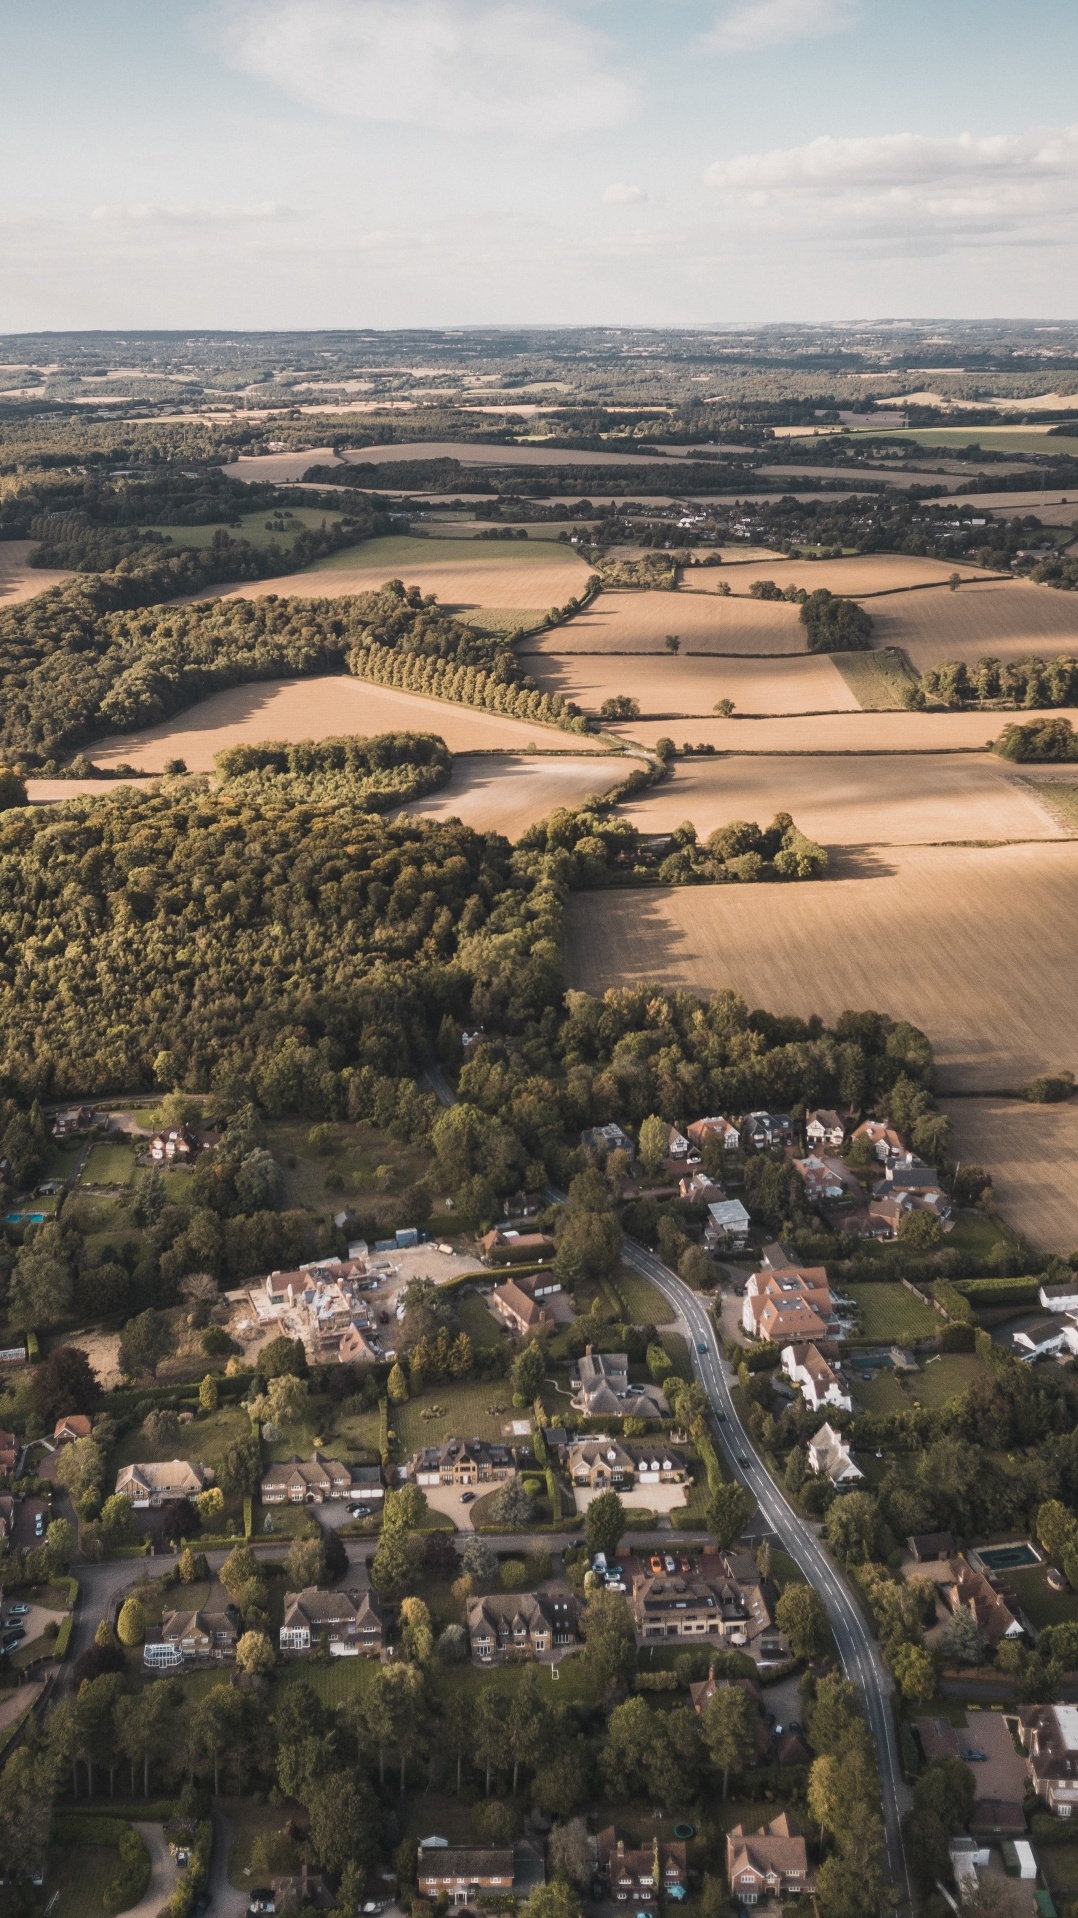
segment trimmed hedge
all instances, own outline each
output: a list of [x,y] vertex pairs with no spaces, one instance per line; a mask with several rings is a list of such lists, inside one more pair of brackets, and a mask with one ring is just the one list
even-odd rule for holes
[[956,1281],[954,1289],[972,1305],[998,1306],[1023,1305],[1037,1301],[1041,1286],[1046,1282],[1042,1274],[1018,1278],[987,1278]]
[[940,1278],[932,1284],[932,1294],[951,1320],[962,1324],[973,1325],[975,1321],[975,1314],[972,1304],[948,1279]]
[[57,1660],[61,1660],[67,1655],[73,1630],[74,1620],[72,1615],[68,1614],[62,1621],[54,1644],[54,1654]]
[[705,1466],[709,1489],[714,1495],[725,1482],[724,1476],[713,1439],[709,1433],[703,1432],[694,1435],[699,1455]]
[[209,1818],[199,1823],[191,1850],[187,1870],[180,1879],[164,1909],[169,1918],[190,1918],[200,1893],[204,1887],[208,1876],[213,1844],[213,1825]]

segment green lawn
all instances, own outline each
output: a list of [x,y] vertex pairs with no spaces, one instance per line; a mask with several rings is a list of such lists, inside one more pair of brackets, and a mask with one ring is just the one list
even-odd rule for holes
[[[547,541],[490,541],[477,545],[473,539],[438,538],[437,542],[405,535],[390,535],[345,548],[314,563],[310,571],[328,571],[359,566],[385,570],[385,577],[399,576],[407,580],[408,567],[459,564],[472,568],[478,565],[505,568],[550,564],[551,558],[566,559],[576,557],[574,549]],[[580,559],[581,588],[587,576],[586,564]]]
[[1070,1591],[1056,1592],[1048,1585],[1045,1566],[1018,1568],[1005,1574],[1007,1581],[1012,1587],[1035,1628],[1039,1631],[1049,1625],[1078,1623],[1078,1595]]
[[422,1182],[436,1199],[432,1214],[444,1231],[451,1219],[432,1179],[433,1155],[419,1147],[396,1140],[372,1125],[345,1122],[334,1126],[331,1149],[321,1154],[308,1146],[309,1125],[301,1122],[277,1122],[267,1127],[267,1142],[283,1169],[286,1205],[307,1208],[324,1218],[348,1203],[364,1215],[372,1215],[389,1230],[414,1221],[402,1215],[401,1196],[410,1188]]
[[[944,452],[949,448],[977,445],[986,451],[1022,453],[1039,453],[1047,457],[1074,456],[1078,451],[1078,438],[1067,435],[1051,436],[1030,429],[982,426],[957,427],[897,428],[884,434],[873,428],[859,429],[850,437],[865,437],[917,444]],[[1000,479],[1001,491],[1006,487],[1006,476]]]
[[116,1877],[119,1869],[118,1853],[114,1847],[82,1844],[72,1845],[54,1844],[50,1850],[44,1889],[46,1901],[57,1894],[56,1903],[50,1906],[50,1918],[104,1918],[103,1892],[110,1881]]
[[897,648],[882,648],[875,651],[832,655],[833,663],[859,702],[863,710],[870,711],[906,709],[906,689],[918,684],[905,652]]
[[957,1214],[952,1231],[946,1235],[945,1243],[947,1248],[982,1259],[989,1257],[997,1248],[1011,1243],[1011,1236],[1000,1222],[977,1210],[963,1210]]
[[647,1279],[624,1264],[620,1264],[617,1276],[617,1290],[624,1300],[633,1324],[662,1326],[671,1323],[676,1316],[674,1310],[661,1292]]
[[879,1373],[871,1383],[859,1381],[854,1385],[854,1397],[865,1410],[878,1413],[908,1410],[918,1404],[930,1409],[939,1409],[970,1386],[976,1378],[984,1376],[985,1368],[974,1354],[945,1354],[926,1363],[920,1372],[910,1378],[908,1388],[900,1387],[892,1373]]
[[[341,514],[328,513],[321,508],[302,507],[289,509],[287,514],[265,509],[240,515],[238,525],[222,528],[235,540],[244,539],[257,548],[266,548],[275,543],[287,548],[301,531],[318,530],[323,526],[332,527],[340,522]],[[222,529],[219,524],[194,526],[162,526],[145,529],[159,533],[175,545],[202,550],[210,548],[217,532]],[[285,530],[280,530],[282,519]]]
[[250,1871],[251,1854],[257,1839],[276,1837],[280,1845],[278,1869],[283,1872],[296,1868],[300,1860],[299,1849],[287,1835],[292,1810],[285,1804],[263,1805],[246,1798],[230,1798],[221,1802],[233,1829],[233,1844],[228,1863],[229,1882],[237,1890],[248,1890],[259,1882],[259,1877]]
[[179,1439],[164,1446],[153,1446],[139,1426],[123,1434],[117,1443],[112,1462],[115,1471],[123,1465],[139,1462],[154,1462],[178,1455],[215,1466],[228,1446],[251,1432],[250,1418],[242,1407],[224,1406],[211,1414],[200,1414],[191,1424],[181,1427]]
[[81,1182],[90,1185],[129,1185],[133,1177],[135,1168],[135,1152],[133,1147],[119,1144],[95,1143],[90,1149]]
[[468,1293],[463,1296],[457,1295],[456,1308],[461,1327],[469,1335],[474,1347],[492,1349],[502,1344],[506,1335],[499,1321],[494,1318],[484,1299],[475,1293]]
[[449,1437],[493,1439],[504,1438],[503,1428],[513,1417],[526,1418],[527,1412],[514,1412],[511,1390],[507,1380],[447,1382],[432,1386],[418,1398],[392,1408],[392,1424],[398,1435],[402,1457]]
[[431,1689],[438,1702],[449,1704],[456,1698],[473,1692],[480,1685],[486,1690],[493,1689],[503,1698],[510,1699],[519,1688],[526,1672],[533,1669],[538,1672],[542,1689],[548,1696],[551,1703],[595,1705],[596,1699],[593,1680],[583,1656],[574,1654],[553,1667],[558,1677],[552,1677],[550,1665],[542,1662],[492,1666],[481,1670],[468,1664],[437,1668],[430,1678]]
[[278,1667],[275,1684],[280,1685],[302,1681],[308,1683],[327,1707],[336,1708],[369,1689],[373,1685],[379,1666],[378,1659],[356,1658],[331,1659],[327,1664],[294,1657]]
[[692,1360],[688,1343],[682,1335],[664,1329],[660,1341],[670,1360],[672,1373],[687,1382],[691,1382],[693,1377]]
[[904,1343],[922,1337],[932,1337],[940,1331],[943,1321],[932,1309],[923,1305],[897,1281],[884,1281],[877,1283],[850,1284],[842,1287],[843,1295],[852,1298],[857,1304],[862,1337],[889,1343]]

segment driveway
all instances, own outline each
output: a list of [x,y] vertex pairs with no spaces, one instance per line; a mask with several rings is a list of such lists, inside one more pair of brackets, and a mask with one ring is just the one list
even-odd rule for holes
[[474,1501],[461,1505],[462,1489],[456,1486],[423,1487],[428,1505],[431,1509],[449,1517],[459,1531],[474,1531],[472,1516]]
[[245,1890],[238,1890],[229,1883],[228,1867],[234,1840],[234,1829],[228,1816],[220,1810],[213,1810],[214,1842],[209,1881],[210,1908],[216,1918],[245,1918],[248,1895]]
[[[625,1509],[648,1510],[661,1514],[681,1509],[686,1503],[688,1488],[687,1484],[661,1484],[636,1486],[628,1490],[619,1490],[618,1494]],[[591,1502],[609,1488],[573,1487],[577,1513],[585,1513]]]
[[150,1853],[152,1867],[150,1885],[142,1900],[125,1913],[125,1918],[155,1918],[170,1897],[179,1877],[177,1866],[168,1849],[160,1823],[139,1823],[137,1827],[145,1842]]
[[1005,1713],[970,1709],[967,1713],[966,1735],[970,1748],[986,1752],[986,1761],[972,1762],[970,1769],[974,1777],[977,1801],[994,1800],[1022,1804],[1027,1787],[1026,1759],[1016,1751]]

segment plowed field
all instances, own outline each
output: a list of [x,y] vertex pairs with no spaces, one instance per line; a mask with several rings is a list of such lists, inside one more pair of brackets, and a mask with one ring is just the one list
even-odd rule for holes
[[224,589],[226,597],[256,598],[272,592],[282,596],[335,597],[373,591],[393,577],[432,593],[446,606],[479,606],[542,611],[583,593],[589,570],[571,550],[554,542],[531,541],[506,543],[398,538],[378,539],[337,553],[301,572]]
[[1034,1246],[1066,1254],[1078,1245],[1078,1102],[1040,1107],[1013,1100],[961,1099],[944,1106],[953,1128],[955,1156],[963,1162],[979,1164],[992,1175],[1000,1216]]
[[[791,584],[813,591],[823,587],[835,594],[857,597],[944,584],[956,570],[965,579],[992,577],[983,569],[960,562],[954,563],[897,554],[879,554],[828,560],[801,561],[769,555],[765,563],[755,558],[748,564],[727,564],[715,575],[728,584],[734,594],[747,592],[753,579],[768,578],[784,589]],[[713,583],[704,575],[692,571],[682,583],[697,589]]]
[[[838,712],[820,717],[793,715],[764,718],[698,719],[676,722],[635,720],[610,728],[630,740],[653,746],[662,736],[671,736],[679,747],[683,742],[709,744],[719,751],[737,754],[764,752],[824,753],[933,752],[982,749],[993,742],[1014,713],[961,712],[957,713],[878,712]],[[1062,714],[1078,726],[1078,711],[1070,710]],[[1037,715],[1024,712],[1017,716],[1024,721]]]
[[933,1044],[944,1087],[985,1091],[1025,1083],[1038,1072],[1078,1068],[1073,1010],[1078,990],[1078,843],[1066,842],[993,848],[916,848],[850,860],[848,876],[797,885],[732,885],[578,894],[571,901],[568,971],[573,985],[590,990],[653,980],[703,992],[729,986],[770,1012],[835,1017],[845,1008],[874,1007],[923,1027]]
[[892,756],[731,756],[680,760],[669,777],[625,806],[625,815],[642,831],[663,833],[690,819],[702,836],[733,820],[746,819],[765,824],[777,811],[788,811],[805,833],[829,847],[926,845],[981,840],[1066,838],[1068,828],[1037,802],[1035,792],[1005,761],[988,754],[925,754]]
[[532,641],[520,648],[521,655],[543,691],[558,691],[595,715],[605,700],[625,693],[637,700],[644,714],[711,715],[718,699],[731,698],[738,713],[823,713],[859,710],[857,698],[829,658],[821,656],[769,660],[705,658],[694,655],[644,655],[631,658],[574,654],[531,656]]

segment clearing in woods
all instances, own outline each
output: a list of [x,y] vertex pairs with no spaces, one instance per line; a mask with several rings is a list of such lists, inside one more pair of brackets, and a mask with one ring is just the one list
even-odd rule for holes
[[571,985],[592,992],[652,981],[705,993],[731,987],[752,1006],[806,1018],[816,1011],[829,1023],[847,1008],[871,1005],[897,1019],[910,1019],[929,1034],[945,1089],[984,1091],[1025,1084],[1035,1075],[1078,1064],[1060,1052],[1069,1043],[1078,984],[1078,842],[994,847],[919,847],[849,858],[829,880],[799,884],[632,888],[572,895],[566,965]]
[[427,594],[433,593],[446,607],[481,606],[525,610],[563,605],[572,597],[582,595],[589,575],[585,563],[568,548],[551,541],[489,542],[414,539],[402,536],[373,540],[337,552],[298,573],[224,589],[226,597],[256,598],[272,592],[281,596],[336,597],[373,591],[395,577]]
[[797,605],[691,592],[654,590],[636,591],[604,591],[580,613],[545,636],[530,642],[529,650],[564,653],[663,652],[667,636],[678,636],[682,651],[758,656],[807,653],[806,634]]
[[620,756],[603,759],[547,756],[482,756],[457,759],[448,785],[405,809],[425,817],[445,819],[456,817],[480,833],[496,831],[515,841],[526,829],[558,808],[579,806],[591,794],[604,792],[624,779],[629,768]]
[[39,568],[30,565],[30,556],[41,542],[26,540],[9,540],[0,542],[0,608],[21,603],[74,576],[69,571]]
[[1067,837],[1067,827],[1038,803],[1033,788],[1000,758],[984,753],[894,756],[736,755],[679,759],[665,781],[627,802],[622,813],[642,832],[663,833],[690,819],[702,836],[733,820],[755,820],[764,825],[778,811],[790,812],[801,830],[828,847],[926,845],[948,842],[1057,839]]
[[630,741],[653,747],[662,736],[672,737],[676,744],[706,745],[722,753],[877,753],[979,751],[991,746],[1009,720],[1063,716],[1078,725],[1078,710],[1069,709],[1058,714],[998,712],[842,712],[816,717],[793,714],[762,718],[702,719],[675,723],[643,720],[612,724],[610,730]]
[[[949,1102],[943,1108],[952,1125],[954,1158],[983,1167],[993,1178],[997,1207],[1004,1220],[1034,1247],[1066,1252],[1078,1244],[1078,1102],[1036,1106],[1012,1099],[962,1099]],[[1078,1069],[1078,1046],[1071,1041],[1071,1030],[1062,1027],[1059,1037],[1062,1048],[1057,1065],[1070,1070]]]
[[713,581],[720,579],[729,585],[733,594],[747,594],[753,579],[772,579],[782,590],[793,584],[810,592],[823,588],[840,595],[858,597],[939,586],[946,588],[946,583],[956,571],[965,580],[999,578],[995,574],[962,561],[948,562],[899,554],[882,553],[827,560],[799,560],[770,554],[765,565],[758,562],[726,565],[709,580],[707,575],[692,571],[683,576],[682,586],[698,590],[714,590]]
[[345,674],[295,680],[270,680],[230,688],[154,727],[112,736],[85,748],[94,763],[105,771],[125,763],[150,773],[162,772],[168,759],[183,758],[189,771],[212,772],[215,753],[228,746],[269,741],[296,741],[352,734],[366,736],[395,730],[437,733],[453,751],[565,749],[571,737],[559,730],[387,688]]
[[612,655],[532,653],[532,642],[517,649],[542,691],[558,692],[591,714],[598,714],[605,700],[622,694],[635,698],[645,715],[710,716],[718,699],[731,698],[739,714],[823,713],[858,710],[858,697],[828,656],[808,656],[781,660],[708,658],[683,654],[641,655],[628,659]]
[[[290,508],[287,517],[269,508],[241,515],[238,526],[226,528],[231,537],[245,540],[260,550],[276,543],[286,548],[302,532],[332,527],[341,519],[343,508],[335,513],[319,507]],[[216,523],[190,526],[162,525],[147,528],[176,545],[202,550],[211,549],[215,535],[222,529]]]
[[972,663],[986,654],[1006,660],[1034,655],[1047,656],[1078,651],[1078,594],[1013,580],[965,585],[955,592],[920,592],[875,602],[869,609],[873,620],[872,645],[903,648],[917,673],[951,658]]

